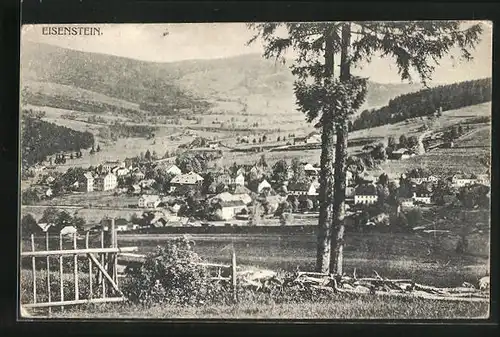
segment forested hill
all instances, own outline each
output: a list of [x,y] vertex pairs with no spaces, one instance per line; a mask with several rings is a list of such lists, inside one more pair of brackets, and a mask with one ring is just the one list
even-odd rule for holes
[[81,132],[69,128],[44,121],[29,114],[28,112],[21,113],[21,143],[22,163],[23,167],[28,167],[38,162],[45,160],[47,157],[61,152],[76,151],[89,148],[94,144],[94,137],[92,133],[88,132]]
[[356,130],[374,127],[382,125],[396,123],[408,119],[433,114],[440,109],[444,111],[455,109],[491,101],[492,95],[491,78],[483,78],[485,79],[474,80],[439,86],[422,90],[415,92],[402,95],[390,100],[388,105],[378,109],[364,110],[352,124],[352,129]]

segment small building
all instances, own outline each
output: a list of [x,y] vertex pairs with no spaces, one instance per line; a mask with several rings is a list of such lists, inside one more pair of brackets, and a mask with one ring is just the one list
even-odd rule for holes
[[319,174],[320,170],[320,168],[315,167],[311,164],[309,163],[304,166],[304,170],[306,174],[306,175],[311,176],[317,176]]
[[290,195],[301,196],[301,195],[306,196],[317,196],[319,193],[319,189],[320,185],[318,181],[316,180],[310,183],[301,183],[289,184],[287,187],[289,196]]
[[478,178],[472,175],[468,176],[458,174],[453,176],[451,180],[454,187],[459,188],[466,186],[475,184]]
[[418,203],[427,204],[431,204],[431,197],[432,197],[431,193],[426,192],[422,191],[416,191],[418,192],[414,192],[413,197],[414,202]]
[[29,171],[34,174],[39,174],[43,172],[46,168],[44,165],[38,164],[36,164],[29,168]]
[[410,182],[419,185],[423,183],[435,183],[440,179],[435,176],[431,175],[427,177],[414,177],[410,178]]
[[111,173],[109,173],[99,177],[95,180],[97,186],[97,190],[102,191],[107,191],[115,189],[117,186],[117,176]]
[[83,182],[81,185],[82,190],[85,192],[93,192],[94,190],[94,184],[95,180],[93,175],[91,172],[87,172],[82,176],[84,177]]
[[243,186],[237,185],[232,192],[233,196],[237,199],[241,200],[242,201],[246,204],[248,204],[252,202],[251,191],[247,188]]
[[226,220],[234,219],[234,217],[244,209],[246,209],[246,206],[244,202],[240,200],[233,200],[229,201],[221,201],[215,205],[216,209],[216,213],[221,219]]
[[172,178],[170,182],[171,186],[171,192],[175,190],[178,186],[193,186],[198,185],[205,179],[202,177],[194,172],[188,172],[190,173],[178,175]]
[[157,182],[153,179],[149,179],[145,180],[141,180],[138,184],[142,189],[152,188],[151,187]]
[[482,175],[478,175],[476,179],[476,183],[479,184],[487,186],[491,185],[490,184],[490,179],[489,175],[485,174],[480,174]]
[[398,199],[398,203],[401,207],[406,208],[410,208],[414,207],[414,199],[412,198],[408,198],[402,197]]
[[50,188],[48,188],[45,193],[45,197],[49,198],[53,196],[53,190]]
[[311,132],[306,138],[305,142],[307,143],[305,144],[320,144],[321,142],[321,134],[317,132]]
[[257,192],[260,193],[262,193],[264,190],[269,189],[270,189],[271,191],[272,187],[268,181],[264,179],[259,183],[259,184],[257,188]]
[[171,165],[166,171],[167,174],[171,174],[175,176],[180,175],[182,174],[182,170],[177,166],[175,165]]
[[121,161],[106,161],[101,165],[102,167],[103,172],[107,172],[107,173],[111,172],[113,168],[118,167],[118,168],[120,167],[125,168],[125,163]]
[[147,195],[145,194],[140,197],[138,201],[138,207],[145,208],[157,208],[161,202],[161,198],[157,195]]
[[66,236],[73,235],[76,233],[77,233],[77,231],[76,227],[72,226],[64,226],[60,231],[60,235]]
[[243,173],[239,173],[234,180],[234,184],[238,186],[244,186],[245,184],[245,177]]
[[398,160],[407,159],[413,156],[413,153],[409,150],[405,148],[400,148],[402,149],[395,150],[388,154],[388,159],[394,160]]
[[137,168],[133,170],[132,175],[133,175],[135,179],[139,180],[139,181],[144,179],[145,178],[145,174],[138,168]]
[[55,178],[54,177],[49,175],[50,176],[47,176],[44,182],[47,185],[51,185],[55,180]]
[[128,175],[130,171],[129,170],[129,169],[125,167],[121,167],[117,166],[118,167],[114,167],[111,171],[111,173],[115,174],[118,177],[120,177]]
[[50,228],[55,226],[55,224],[53,223],[38,223],[38,228],[39,226],[42,232],[47,232]]
[[214,149],[220,148],[219,147],[219,142],[217,141],[210,141],[208,144],[209,148]]
[[131,185],[128,189],[128,193],[131,194],[136,195],[140,194],[142,190],[140,186],[137,184],[133,184],[135,185]]
[[355,189],[354,202],[356,204],[373,204],[377,202],[378,201],[378,197],[376,189],[374,185],[372,184],[363,184],[365,185],[360,185]]
[[305,136],[301,137],[294,137],[293,142],[295,146],[295,144],[306,143],[307,139],[307,137]]

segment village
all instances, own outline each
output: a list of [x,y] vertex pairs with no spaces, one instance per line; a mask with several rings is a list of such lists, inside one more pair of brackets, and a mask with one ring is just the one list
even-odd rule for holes
[[[196,163],[203,160],[191,154],[180,156],[175,160],[153,160],[148,152],[144,158],[137,157],[123,161],[106,161],[96,167],[71,167],[63,174],[48,170],[45,166],[38,164],[30,168],[30,172],[35,178],[37,188],[32,190],[37,201],[45,202],[76,195],[89,200],[91,195],[111,197],[115,201],[112,206],[107,202],[70,205],[66,202],[64,206],[82,206],[89,209],[118,209],[134,211],[134,215],[116,219],[116,230],[126,232],[154,228],[196,226],[290,226],[307,224],[303,220],[317,217],[319,209],[320,168],[317,163],[302,162],[299,158],[294,158],[291,163],[281,160],[269,167],[264,154],[254,165],[233,165],[229,167],[209,167],[203,162],[204,169],[195,170]],[[407,213],[418,213],[434,205],[456,204],[459,208],[465,202],[467,193],[474,193],[473,203],[487,203],[489,199],[489,174],[436,176],[424,169],[416,168],[397,177],[390,177],[385,173],[375,177],[367,169],[348,169],[346,177],[346,213],[348,223],[358,226],[406,227],[419,225],[417,220],[406,219]],[[400,142],[410,143],[415,150],[395,145],[395,141],[390,139],[387,148],[383,144],[363,146],[364,154],[382,160],[404,160],[418,155],[419,141],[401,138]],[[64,225],[39,221],[38,226],[41,231],[58,232],[71,234],[80,230],[100,230],[109,223],[104,216],[101,222],[85,219],[78,230],[73,224]],[[318,133],[294,138],[294,144],[319,144]],[[209,142],[210,149],[217,149],[220,145],[216,142]],[[56,155],[56,160],[65,160],[65,154]],[[461,201],[456,198],[459,194],[463,196]],[[50,205],[58,209],[58,203]]]

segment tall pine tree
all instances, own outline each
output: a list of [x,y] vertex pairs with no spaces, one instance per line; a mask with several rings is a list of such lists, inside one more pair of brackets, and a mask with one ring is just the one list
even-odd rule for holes
[[[342,255],[344,224],[345,177],[346,173],[345,166],[347,154],[348,119],[362,104],[366,95],[366,80],[351,75],[351,67],[355,65],[362,66],[374,56],[389,57],[395,59],[399,74],[402,80],[411,80],[411,69],[415,70],[424,85],[431,77],[435,63],[449,52],[452,47],[458,47],[463,58],[467,60],[471,59],[470,50],[478,43],[482,28],[480,24],[469,25],[456,21],[427,21],[423,22],[333,22],[311,23],[252,23],[247,26],[257,32],[248,44],[260,39],[264,42],[264,58],[276,58],[285,63],[284,53],[289,49],[293,49],[296,55],[291,68],[297,79],[295,83],[295,92],[298,107],[306,114],[308,122],[315,122],[322,130],[322,142],[320,182],[321,186],[319,193],[320,209],[316,269],[320,272],[334,272],[342,274]],[[335,57],[340,57],[340,76],[335,77],[334,64]],[[335,257],[331,259],[331,244],[335,245]],[[332,228],[336,233],[336,241],[332,242]]]

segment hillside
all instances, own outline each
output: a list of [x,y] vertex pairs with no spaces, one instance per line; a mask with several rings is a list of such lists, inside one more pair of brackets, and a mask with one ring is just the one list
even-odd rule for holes
[[[215,104],[219,111],[233,113],[247,112],[264,114],[277,111],[289,114],[296,113],[293,92],[294,77],[286,65],[263,59],[260,55],[252,54],[223,59],[201,60],[164,63],[147,62],[109,55],[76,51],[49,45],[23,41],[21,55],[21,83],[27,92],[37,91],[51,102],[54,95],[60,98],[65,95],[75,98],[69,86],[79,90],[84,89],[87,94],[85,98],[108,104],[134,109],[139,103],[155,103],[167,106],[175,110],[184,108],[191,109],[195,106],[202,106],[202,112],[208,108],[207,101]],[[422,87],[417,84],[383,84],[369,82],[368,93],[364,108],[381,106],[387,104],[389,100],[401,94],[418,90]],[[43,105],[44,100],[35,100],[31,97],[23,102],[38,105]],[[39,90],[42,82],[44,87],[43,91]],[[65,86],[66,90],[61,90],[61,86]],[[62,108],[68,108],[67,104]]]
[[492,97],[491,78],[485,78],[476,80],[462,82],[428,88],[398,96],[390,100],[388,105],[378,109],[372,110],[363,110],[357,119],[353,123],[353,129],[356,130],[367,128],[371,128],[387,124],[391,124],[407,120],[413,118],[433,115],[437,112],[448,111],[491,101]]

